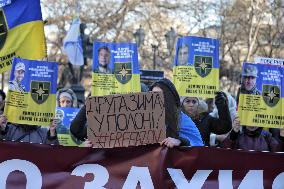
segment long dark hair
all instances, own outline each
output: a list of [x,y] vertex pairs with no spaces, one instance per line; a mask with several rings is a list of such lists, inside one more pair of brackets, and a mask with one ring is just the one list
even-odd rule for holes
[[151,92],[154,87],[158,87],[163,90],[165,106],[165,121],[167,128],[167,134],[166,132],[167,137],[170,137],[177,138],[178,134],[179,127],[180,109],[180,98],[178,93],[175,87],[171,81],[165,78],[156,82],[149,88]]

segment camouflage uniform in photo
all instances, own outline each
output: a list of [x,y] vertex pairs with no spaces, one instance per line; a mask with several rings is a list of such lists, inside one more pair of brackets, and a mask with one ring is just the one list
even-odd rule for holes
[[9,81],[9,89],[14,91],[25,92],[25,86],[19,83],[18,84],[16,80],[12,80],[14,81]]
[[[15,78],[11,81],[9,81],[9,89],[14,91],[25,92],[26,90],[25,91],[25,86],[22,84],[17,82]],[[15,71],[22,70],[26,71],[25,70],[25,66],[24,63],[20,62],[18,63],[17,63],[15,67]]]

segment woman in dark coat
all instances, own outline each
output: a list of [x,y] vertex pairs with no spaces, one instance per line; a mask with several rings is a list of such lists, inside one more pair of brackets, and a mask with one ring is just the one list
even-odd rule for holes
[[156,82],[150,87],[150,91],[159,91],[163,92],[165,105],[165,112],[166,134],[167,138],[160,143],[169,147],[180,146],[203,146],[203,144],[200,133],[191,119],[181,111],[180,97],[175,87],[171,81],[165,78]]

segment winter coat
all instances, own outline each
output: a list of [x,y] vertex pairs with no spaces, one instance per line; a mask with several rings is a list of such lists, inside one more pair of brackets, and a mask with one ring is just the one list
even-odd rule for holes
[[229,110],[227,104],[216,104],[216,105],[218,109],[219,118],[217,118],[213,117],[206,112],[202,113],[198,116],[198,118],[193,120],[199,130],[200,133],[202,137],[203,141],[206,146],[210,146],[209,141],[210,143],[210,133],[218,134],[218,135],[227,133],[231,130],[232,126],[232,123]]
[[221,143],[221,147],[225,148],[238,149],[250,150],[261,151],[267,151],[274,152],[281,151],[282,145],[282,143],[279,143],[273,136],[272,138],[272,134],[267,131],[262,129],[263,128],[259,128],[255,131],[248,131],[244,126],[242,132],[236,132],[232,130],[229,136]]
[[8,124],[5,129],[4,131],[0,131],[0,139],[4,140],[20,142],[38,143],[47,144],[53,144],[58,145],[59,143],[57,137],[58,136],[52,137],[50,135],[49,129],[38,126],[20,125]]
[[71,122],[70,127],[70,132],[78,139],[82,141],[84,141],[87,137],[87,124],[86,109],[86,105],[84,105],[80,110],[75,117]]

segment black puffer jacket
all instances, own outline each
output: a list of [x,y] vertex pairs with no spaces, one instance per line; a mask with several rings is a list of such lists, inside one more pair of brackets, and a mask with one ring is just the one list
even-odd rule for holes
[[78,139],[82,141],[84,141],[87,137],[87,124],[86,109],[86,105],[84,105],[80,110],[76,116],[72,121],[70,127],[70,132]]
[[210,140],[210,133],[214,133],[219,135],[222,134],[228,133],[231,129],[232,127],[232,123],[229,111],[227,104],[225,104],[219,103],[221,104],[216,103],[217,108],[218,110],[219,118],[212,117],[209,113],[205,112],[200,114],[197,119],[193,119],[194,122],[199,130],[202,137],[203,141],[206,146],[210,146],[209,142]]

